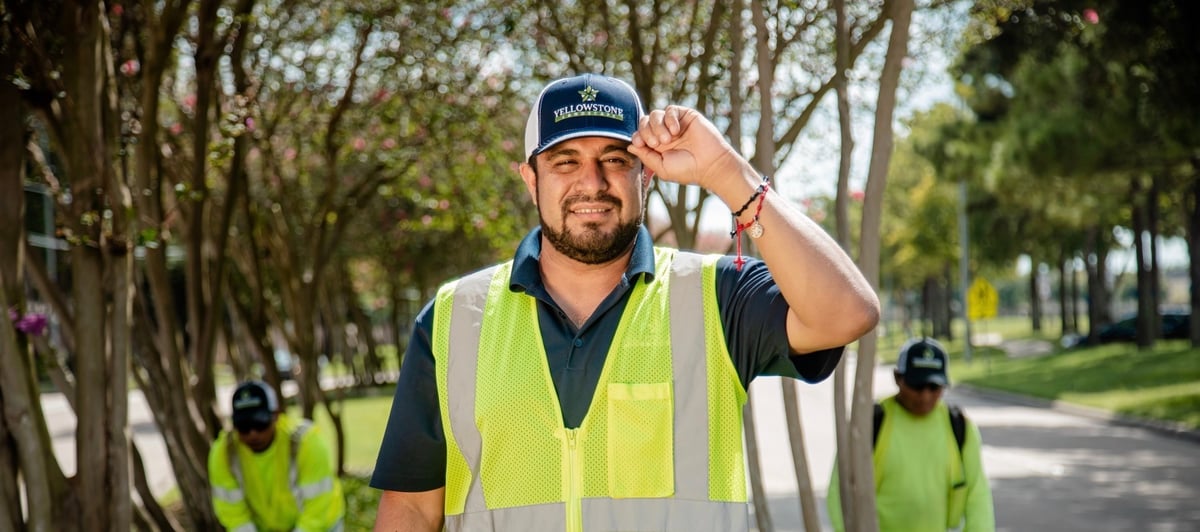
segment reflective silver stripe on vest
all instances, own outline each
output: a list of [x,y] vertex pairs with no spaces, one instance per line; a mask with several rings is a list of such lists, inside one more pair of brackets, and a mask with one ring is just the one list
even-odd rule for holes
[[229,503],[238,503],[244,501],[244,494],[242,489],[229,489],[216,486],[212,486],[211,492],[214,499]]
[[[289,462],[288,477],[289,487],[292,493],[298,512],[302,512],[305,500],[310,497],[304,496],[303,488],[298,485],[298,468],[297,459],[300,446],[304,436],[312,426],[310,422],[306,420],[302,420],[289,435]],[[330,483],[330,489],[332,489],[332,481],[327,478]]]
[[[703,256],[693,253],[679,252],[674,259],[669,283],[670,297],[670,318],[673,374],[674,378],[674,451],[675,497],[703,501],[709,499],[709,439],[700,435],[709,435],[706,365],[707,351],[704,330],[704,314],[702,276]],[[696,330],[699,325],[699,334],[683,332]]]
[[464,513],[483,512],[487,509],[478,473],[480,469],[482,438],[475,424],[476,370],[484,310],[491,281],[498,267],[491,267],[459,279],[454,293],[449,335],[447,375],[447,400],[452,433],[472,474],[471,485],[465,502]]
[[718,502],[702,500],[672,499],[583,499],[583,529],[590,532],[623,531],[662,531],[689,532],[705,530],[728,532],[745,532],[749,530],[749,518],[746,504],[738,502]]
[[295,491],[298,500],[306,501],[315,497],[331,492],[335,486],[332,477],[326,477],[318,481],[303,485],[297,487]]
[[257,527],[252,523],[247,523],[234,528],[229,530],[229,532],[257,532]]
[[468,512],[458,515],[446,515],[445,520],[445,530],[458,532],[529,531],[557,531],[566,529],[566,512],[564,503],[554,503],[474,512]]

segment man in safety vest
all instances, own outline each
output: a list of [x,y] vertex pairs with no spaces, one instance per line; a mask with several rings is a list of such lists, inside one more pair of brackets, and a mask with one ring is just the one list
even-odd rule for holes
[[259,530],[342,531],[345,503],[341,484],[336,474],[333,454],[327,440],[306,420],[294,420],[280,412],[276,394],[270,386],[260,381],[248,381],[238,386],[232,397],[232,421],[235,431],[222,431],[210,450],[208,465],[215,514],[225,529],[238,532]]
[[[638,94],[625,82],[603,75],[585,74],[551,82],[533,104],[525,131],[525,160],[518,169],[541,221],[520,244],[512,260],[447,283],[417,317],[371,484],[382,491],[375,530],[604,531],[614,530],[747,531],[749,527],[741,417],[747,387],[754,376],[771,373],[816,382],[831,374],[845,345],[876,326],[878,299],[852,261],[820,227],[774,191],[771,184],[698,111],[674,105],[645,114]],[[702,255],[655,246],[643,223],[652,177],[669,186],[699,185],[731,209],[737,256]],[[740,245],[748,234],[765,260],[743,258]]]
[[[948,356],[936,340],[922,338],[908,341],[901,347],[894,374],[899,393],[880,402],[875,408],[873,464],[878,521],[880,531],[933,532],[960,528],[965,532],[990,532],[995,530],[993,502],[989,485],[983,469],[981,455],[981,436],[978,428],[956,406],[948,405],[942,400],[944,389],[949,383],[947,372]],[[835,461],[827,498],[827,506],[835,532],[844,530],[839,484],[840,480]]]

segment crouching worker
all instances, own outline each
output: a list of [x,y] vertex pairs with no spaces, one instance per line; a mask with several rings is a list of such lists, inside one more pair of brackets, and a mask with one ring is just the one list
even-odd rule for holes
[[279,411],[279,403],[273,389],[262,381],[249,381],[237,386],[232,399],[232,423],[235,431],[224,430],[213,444],[207,461],[215,514],[223,526],[230,531],[281,530],[316,531],[342,531],[345,504],[343,491],[335,470],[333,454],[327,441],[308,420],[294,420]]

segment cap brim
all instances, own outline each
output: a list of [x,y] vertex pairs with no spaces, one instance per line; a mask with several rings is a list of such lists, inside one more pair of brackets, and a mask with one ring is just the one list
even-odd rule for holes
[[922,386],[928,384],[935,384],[944,387],[948,385],[948,380],[944,373],[940,373],[911,372],[903,376],[904,382],[910,386]]
[[607,129],[580,129],[566,132],[547,141],[544,146],[534,149],[529,156],[535,156],[545,151],[562,142],[573,139],[584,137],[602,137],[615,139],[630,142],[632,141],[632,136],[628,134]]
[[243,429],[263,427],[271,422],[273,417],[271,412],[264,410],[257,410],[252,412],[236,413],[232,416],[232,422],[235,428],[240,430]]

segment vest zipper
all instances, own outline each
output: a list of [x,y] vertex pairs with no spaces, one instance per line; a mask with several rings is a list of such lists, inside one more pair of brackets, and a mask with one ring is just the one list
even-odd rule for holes
[[565,433],[567,445],[567,453],[565,466],[568,477],[566,499],[566,529],[570,532],[583,532],[582,513],[582,470],[579,452],[577,446],[577,439],[578,429],[566,429]]

